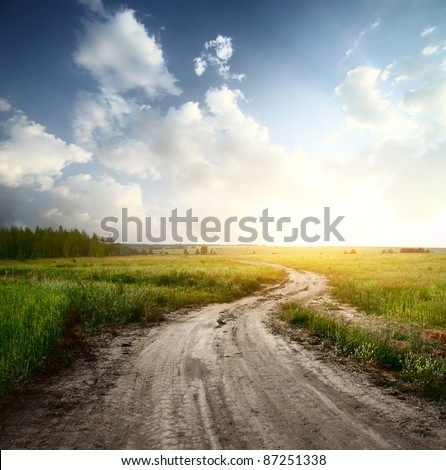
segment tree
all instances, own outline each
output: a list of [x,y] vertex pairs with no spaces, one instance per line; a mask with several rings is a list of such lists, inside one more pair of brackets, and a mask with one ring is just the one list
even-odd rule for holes
[[98,257],[116,255],[128,255],[137,254],[137,250],[128,246],[119,244],[105,242],[95,234],[91,237],[85,232],[74,229],[69,231],[60,226],[56,231],[50,227],[43,229],[37,226],[34,232],[28,228],[23,229],[18,227],[13,226],[9,228],[0,227],[0,259],[14,259],[25,260],[31,258],[49,258],[62,257],[71,258],[81,256],[87,256]]

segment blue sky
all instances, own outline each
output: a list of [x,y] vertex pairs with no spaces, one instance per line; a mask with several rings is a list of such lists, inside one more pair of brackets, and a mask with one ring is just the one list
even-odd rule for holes
[[29,0],[4,3],[0,20],[0,224],[78,227],[100,233],[100,220],[107,215],[120,215],[122,206],[138,217],[168,215],[173,208],[183,211],[191,207],[201,216],[259,215],[266,206],[278,217],[319,216],[325,205],[344,217],[343,234],[348,245],[405,245],[446,246],[446,3],[440,0],[348,1],[309,0],[255,1],[179,1],[47,0],[43,4]]

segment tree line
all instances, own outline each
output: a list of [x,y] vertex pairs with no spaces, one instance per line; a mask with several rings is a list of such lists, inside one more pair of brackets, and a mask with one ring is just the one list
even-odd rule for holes
[[[409,247],[407,248],[400,248],[399,252],[402,253],[432,253],[432,251],[428,249],[422,248],[417,248]],[[391,254],[395,251],[391,248],[387,249],[383,249],[382,254]]]
[[28,228],[21,228],[13,226],[9,228],[0,227],[0,259],[12,259],[23,260],[35,258],[55,258],[64,257],[68,258],[77,257],[96,257],[126,255],[137,254],[137,250],[133,248],[119,244],[113,243],[104,243],[95,233],[91,237],[84,231],[79,231],[78,229],[66,230],[61,226],[56,230],[52,228],[42,228],[38,227],[33,231]]

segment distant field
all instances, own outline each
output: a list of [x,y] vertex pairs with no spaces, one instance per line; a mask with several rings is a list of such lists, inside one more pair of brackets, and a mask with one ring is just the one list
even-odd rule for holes
[[350,304],[370,314],[389,317],[423,327],[436,328],[446,328],[446,252],[439,250],[426,254],[382,254],[382,248],[356,248],[357,254],[344,254],[345,249],[338,247],[323,248],[253,247],[244,247],[232,248],[226,247],[221,250],[227,256],[235,256],[246,259],[261,260],[285,265],[298,270],[307,270],[325,274],[333,287],[333,295],[339,300]]

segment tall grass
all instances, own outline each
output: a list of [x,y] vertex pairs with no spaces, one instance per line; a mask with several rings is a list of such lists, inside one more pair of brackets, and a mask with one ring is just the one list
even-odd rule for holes
[[0,396],[13,387],[23,386],[46,363],[64,331],[64,325],[69,315],[69,297],[59,290],[48,286],[20,284],[0,284]]
[[219,259],[160,258],[155,256],[149,260],[139,257],[132,259],[57,261],[45,261],[15,264],[5,263],[0,267],[0,387],[0,398],[10,390],[24,388],[48,361],[53,351],[66,340],[65,336],[72,333],[66,325],[88,334],[96,333],[105,328],[118,326],[131,322],[149,323],[160,320],[165,312],[185,307],[204,305],[209,303],[231,301],[254,292],[264,284],[278,282],[284,274],[273,268],[244,265]]

